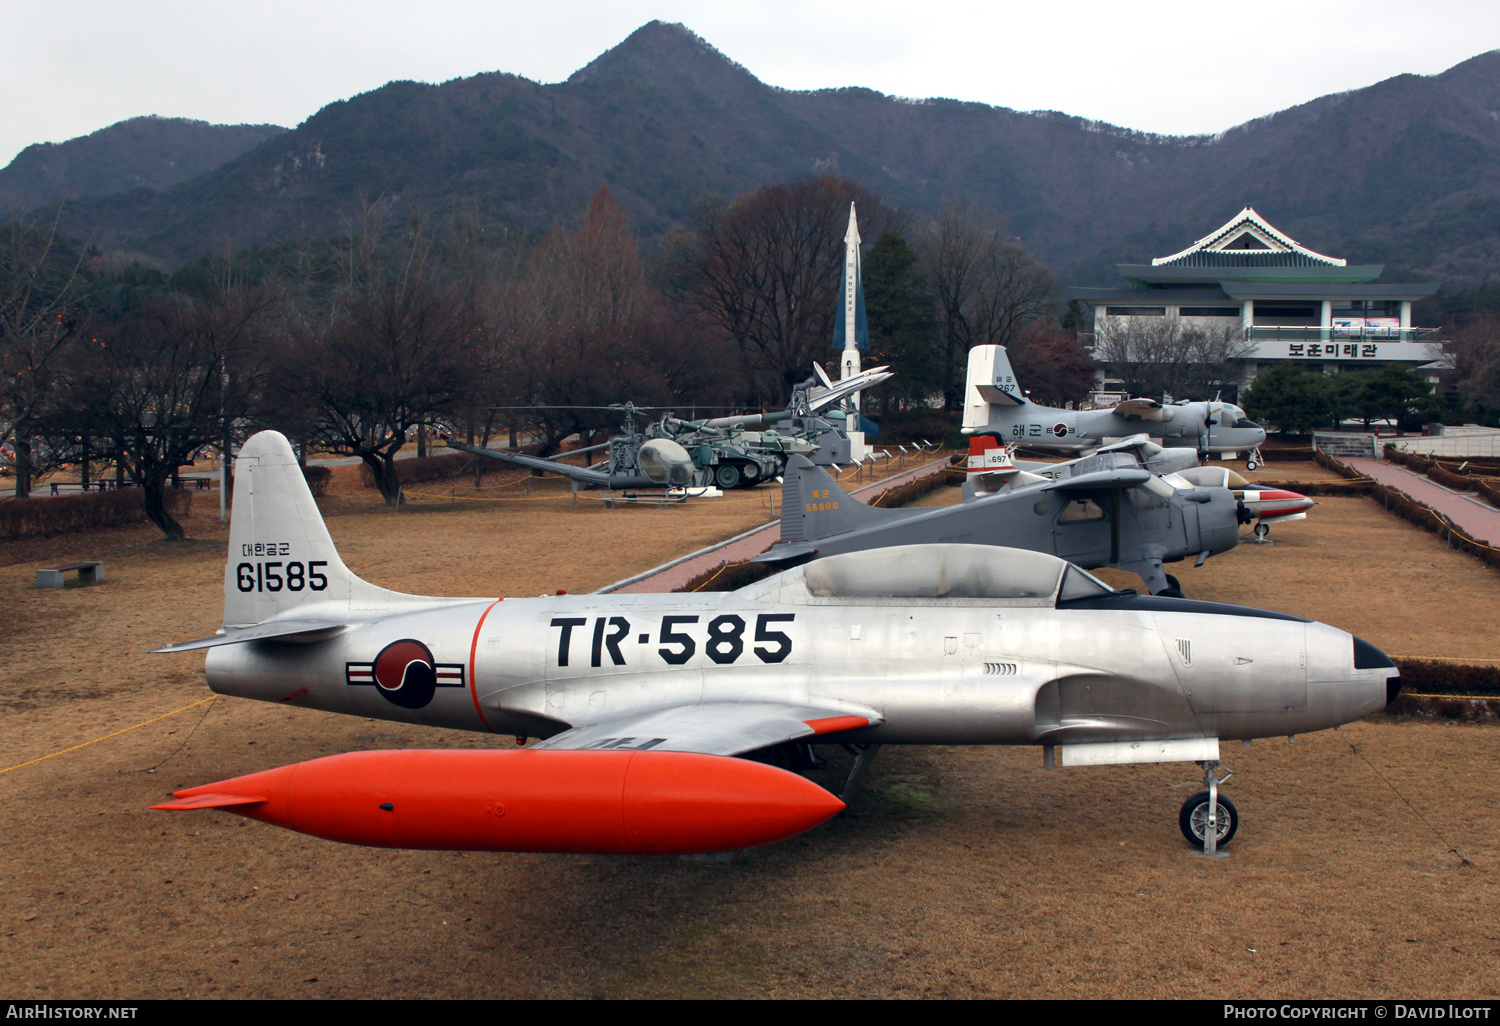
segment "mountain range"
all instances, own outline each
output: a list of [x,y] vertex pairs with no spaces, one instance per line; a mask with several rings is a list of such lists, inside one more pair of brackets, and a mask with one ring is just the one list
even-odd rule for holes
[[[562,82],[545,85],[498,71],[436,85],[401,81],[328,105],[288,132],[269,126],[203,126],[202,174],[187,170],[188,158],[147,154],[147,130],[179,123],[139,118],[66,144],[29,148],[0,173],[0,201],[51,184],[68,232],[108,249],[141,252],[172,266],[207,251],[341,233],[367,204],[435,216],[466,200],[529,231],[576,219],[599,184],[606,184],[648,244],[688,217],[694,202],[705,194],[736,195],[768,182],[836,170],[918,215],[934,213],[945,199],[974,199],[1005,212],[1013,234],[1072,284],[1108,283],[1115,261],[1137,262],[1181,249],[1249,204],[1305,246],[1360,263],[1386,262],[1391,276],[1478,282],[1500,277],[1500,50],[1482,54],[1435,76],[1401,75],[1358,90],[1326,96],[1208,137],[1151,135],[1054,112],[1023,112],[971,102],[899,99],[861,88],[793,92],[767,85],[681,25],[651,22]],[[122,135],[141,157],[134,162],[100,155],[110,133]]]
[[28,146],[0,171],[0,211],[24,210],[87,196],[96,196],[143,187],[161,189],[212,170],[287,129],[273,125],[216,125],[197,120],[145,116],[125,120],[85,136],[59,144],[41,143]]

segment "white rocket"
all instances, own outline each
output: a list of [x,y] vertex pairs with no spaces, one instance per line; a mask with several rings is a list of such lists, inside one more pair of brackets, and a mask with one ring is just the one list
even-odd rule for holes
[[[869,337],[861,275],[860,238],[855,207],[852,201],[845,239],[846,250],[842,294],[836,317],[834,343],[841,344],[840,381],[856,377],[861,371],[860,349],[868,349]],[[854,459],[861,459],[867,451],[860,425],[860,392],[855,392],[850,399],[853,409],[848,415],[846,423]]]

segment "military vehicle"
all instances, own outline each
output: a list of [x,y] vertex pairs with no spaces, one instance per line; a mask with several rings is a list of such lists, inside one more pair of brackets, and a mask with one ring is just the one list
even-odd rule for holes
[[[572,478],[582,486],[615,490],[661,488],[747,488],[779,477],[792,455],[803,455],[819,465],[842,466],[852,463],[849,438],[844,423],[819,416],[855,394],[893,376],[887,367],[878,367],[834,384],[817,367],[818,375],[800,383],[787,410],[694,420],[681,420],[668,412],[638,431],[635,420],[646,411],[629,403],[615,406],[625,417],[621,433],[600,445],[548,458],[448,441],[450,448]],[[587,469],[558,462],[564,457],[607,448],[608,458]]]

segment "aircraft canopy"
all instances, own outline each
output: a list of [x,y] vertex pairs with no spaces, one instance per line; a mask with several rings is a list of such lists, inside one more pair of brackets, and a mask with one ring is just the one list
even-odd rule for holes
[[1051,604],[1067,562],[1052,555],[1024,550],[985,545],[953,544],[925,544],[875,549],[825,557],[805,566],[805,583],[810,595],[820,598],[1035,600],[1035,605]]

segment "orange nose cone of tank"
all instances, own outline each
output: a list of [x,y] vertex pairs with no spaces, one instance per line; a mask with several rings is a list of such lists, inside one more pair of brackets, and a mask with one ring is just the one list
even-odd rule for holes
[[788,838],[817,826],[845,808],[844,803],[825,789],[793,773],[759,763],[737,759],[688,753],[646,753],[637,753],[626,774],[623,811],[627,845],[637,853],[660,854],[705,853],[738,850]]
[[690,854],[735,850],[786,839],[821,823],[845,807],[835,796],[797,775],[758,763],[698,753],[594,751],[441,751],[397,750],[332,756],[177,792],[174,801],[152,806],[162,810],[223,809],[327,839],[362,845],[421,849],[591,853]]

